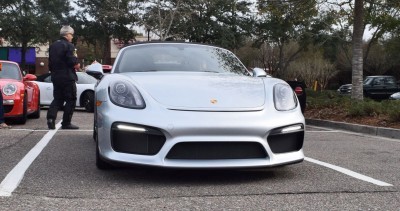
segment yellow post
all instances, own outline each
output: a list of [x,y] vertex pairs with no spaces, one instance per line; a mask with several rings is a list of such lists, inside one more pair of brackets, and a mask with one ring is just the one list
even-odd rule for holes
[[318,82],[317,79],[314,83],[314,89],[313,87],[314,91],[317,91]]

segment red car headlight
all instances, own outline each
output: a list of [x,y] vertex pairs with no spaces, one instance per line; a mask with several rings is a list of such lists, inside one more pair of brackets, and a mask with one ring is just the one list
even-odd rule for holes
[[14,84],[8,83],[10,84],[6,84],[2,89],[2,92],[6,95],[8,96],[13,95],[17,92],[17,86]]

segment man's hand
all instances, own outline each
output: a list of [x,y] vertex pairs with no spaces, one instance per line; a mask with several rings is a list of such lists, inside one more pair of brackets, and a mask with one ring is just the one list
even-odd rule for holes
[[79,63],[75,65],[74,66],[75,71],[76,70],[80,70],[80,63]]

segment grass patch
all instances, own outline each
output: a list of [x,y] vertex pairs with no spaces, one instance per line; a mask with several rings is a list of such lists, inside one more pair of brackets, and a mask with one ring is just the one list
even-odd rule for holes
[[346,107],[350,107],[351,101],[349,96],[338,95],[335,91],[333,91],[329,90],[316,92],[310,89],[306,90],[307,94],[307,108],[314,108],[318,109],[329,108]]
[[387,101],[385,105],[382,109],[384,113],[388,115],[390,121],[395,122],[400,122],[400,100],[389,100],[391,101]]
[[395,122],[400,122],[400,100],[389,100],[377,101],[366,98],[362,101],[352,100],[350,96],[337,94],[336,91],[328,90],[320,91],[316,92],[310,89],[307,90],[307,108],[314,109],[333,109],[339,111],[345,111],[348,117],[371,117],[386,116],[388,121]]

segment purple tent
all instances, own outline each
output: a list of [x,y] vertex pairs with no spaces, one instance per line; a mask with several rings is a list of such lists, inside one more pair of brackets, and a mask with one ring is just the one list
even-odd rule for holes
[[[8,60],[13,61],[19,63],[21,63],[21,48],[9,48],[9,51]],[[35,48],[31,47],[32,48],[28,48],[26,53],[25,56],[26,60],[26,64],[35,64],[36,59],[36,55]]]

